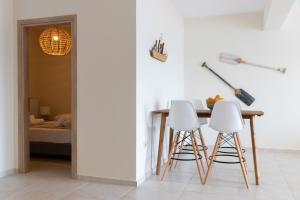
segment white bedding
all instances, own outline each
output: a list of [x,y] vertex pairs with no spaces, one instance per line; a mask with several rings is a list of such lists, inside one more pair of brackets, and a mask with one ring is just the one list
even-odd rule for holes
[[53,128],[42,127],[38,127],[34,126],[36,127],[30,127],[29,130],[28,135],[29,133],[29,141],[32,142],[40,142],[59,143],[71,143],[71,129]]

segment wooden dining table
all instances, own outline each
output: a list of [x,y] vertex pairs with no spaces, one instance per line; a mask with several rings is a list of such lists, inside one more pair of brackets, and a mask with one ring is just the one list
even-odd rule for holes
[[[256,185],[259,185],[259,181],[260,177],[258,164],[256,140],[255,122],[255,118],[258,117],[265,115],[263,111],[251,110],[242,110],[242,115],[243,119],[249,119],[252,147],[252,151],[254,167],[255,175]],[[165,129],[166,129],[166,120],[169,114],[169,109],[162,109],[153,111],[152,112],[153,115],[160,115],[161,117],[160,128],[160,132],[158,149],[157,162],[156,171],[156,175],[160,175],[161,162],[163,149]],[[197,114],[199,118],[210,118],[211,116],[211,111],[209,110],[197,110]],[[174,130],[170,128],[169,147],[169,152],[173,138]]]

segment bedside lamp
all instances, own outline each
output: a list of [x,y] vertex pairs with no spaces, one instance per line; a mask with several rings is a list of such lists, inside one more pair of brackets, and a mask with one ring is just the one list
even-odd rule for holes
[[40,109],[40,114],[44,120],[49,120],[50,111],[50,107],[48,106],[41,106]]

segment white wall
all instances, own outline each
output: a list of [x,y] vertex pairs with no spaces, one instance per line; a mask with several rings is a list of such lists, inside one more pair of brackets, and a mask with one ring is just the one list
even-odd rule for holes
[[0,0],[0,111],[1,109],[0,116],[0,176],[5,175],[12,172],[15,167],[14,162],[14,148],[13,119],[14,115],[13,94],[13,41],[12,33],[13,29],[13,5],[11,0]]
[[78,174],[80,175],[123,180],[136,181],[136,169],[136,125],[136,100],[135,96],[136,92],[136,65],[135,54],[136,46],[135,33],[136,29],[135,24],[135,0],[124,1],[112,0],[92,0],[88,1],[76,0],[71,1],[65,0],[54,0],[50,1],[32,0],[16,0],[15,5],[15,11],[17,19],[25,19],[76,14],[78,15],[78,121]]
[[[233,91],[215,77],[207,70],[200,67],[199,64],[203,61],[207,61],[208,65],[210,66],[231,83],[237,87],[243,88],[255,97],[256,101],[251,107],[243,106],[246,109],[255,109],[265,111],[265,115],[257,120],[257,139],[259,148],[294,149],[300,149],[300,128],[298,121],[300,118],[300,103],[299,105],[300,93],[299,89],[300,81],[299,77],[300,71],[300,59],[299,55],[300,49],[300,40],[299,13],[300,9],[297,6],[294,10],[284,28],[280,31],[262,31],[262,13],[227,16],[211,17],[185,20],[185,98],[200,98],[204,100],[209,96],[220,94],[227,99],[234,99]],[[244,65],[236,66],[220,63],[218,60],[218,55],[221,51],[239,55],[243,58],[250,61],[266,65],[281,67],[287,67],[287,73],[283,75],[276,72],[260,69]],[[247,127],[246,131],[243,131],[243,143],[248,146],[250,145],[250,134]],[[205,135],[210,145],[217,135],[205,129]]]
[[[159,117],[152,118],[151,111],[160,108],[165,108],[169,99],[183,98],[183,67],[184,37],[184,22],[182,18],[177,12],[171,0],[139,0],[137,3],[137,87],[137,165],[137,180],[141,180],[151,173],[151,167],[156,165],[157,148],[159,132]],[[166,63],[162,63],[150,57],[149,50],[152,46],[155,40],[159,38],[162,33],[165,42],[167,51],[169,57]]]

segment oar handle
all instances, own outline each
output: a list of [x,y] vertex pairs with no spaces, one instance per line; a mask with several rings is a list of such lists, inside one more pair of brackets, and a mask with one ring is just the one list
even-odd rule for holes
[[231,88],[234,90],[236,90],[236,88],[234,87],[223,78],[213,70],[209,67],[207,66],[206,62],[203,62],[201,66],[206,68],[216,76],[220,79]]
[[240,63],[246,64],[261,68],[272,70],[280,72],[284,74],[286,72],[286,68],[276,68],[262,65],[254,63],[248,62],[241,60]]

